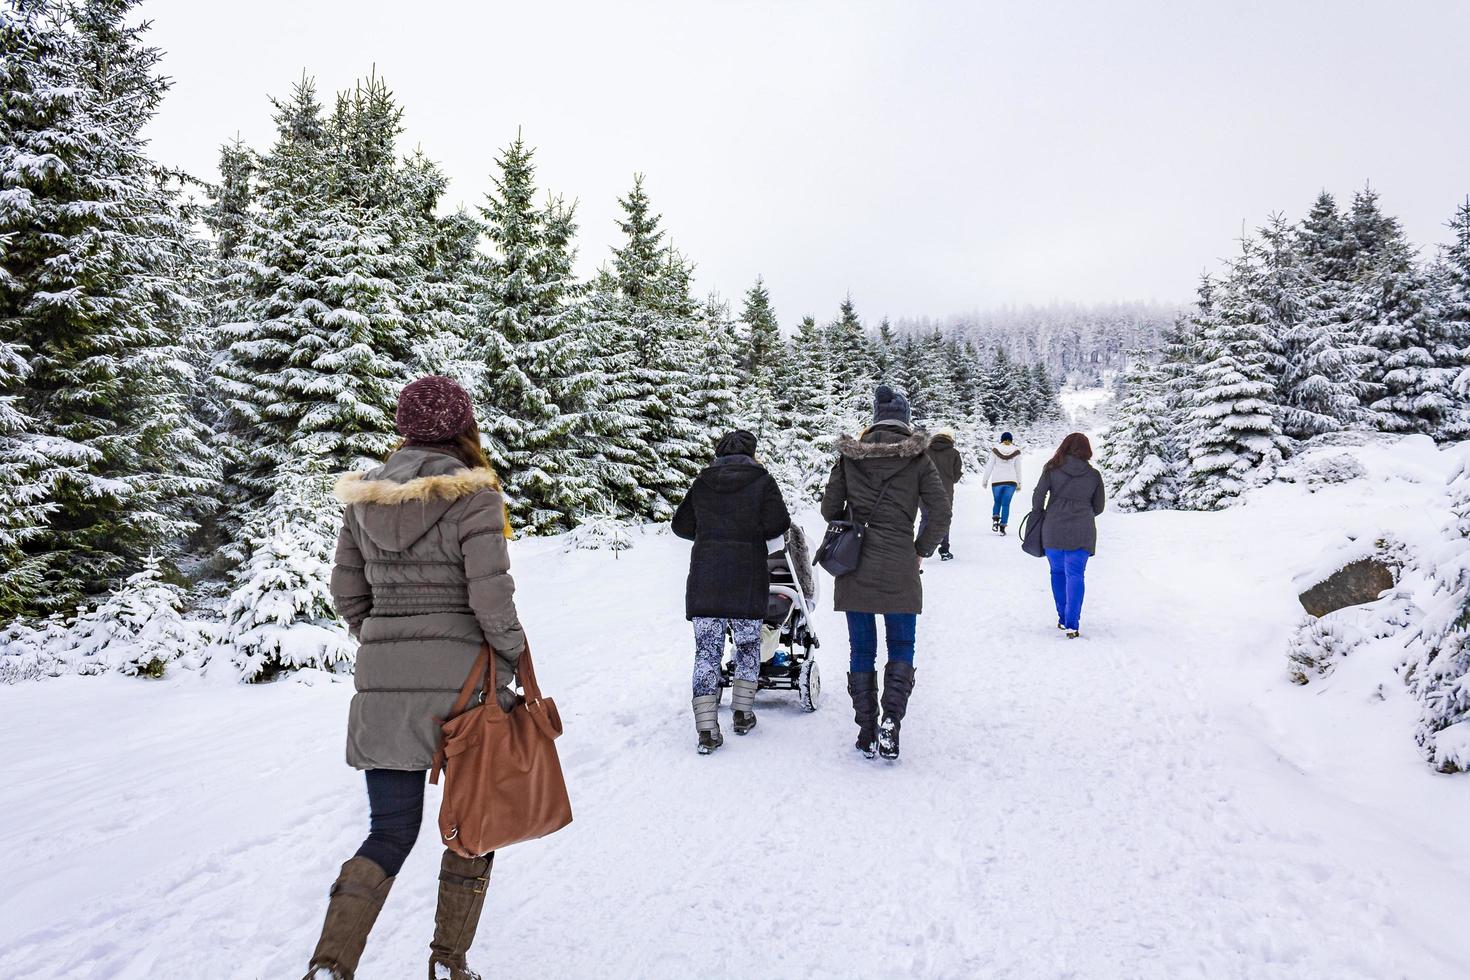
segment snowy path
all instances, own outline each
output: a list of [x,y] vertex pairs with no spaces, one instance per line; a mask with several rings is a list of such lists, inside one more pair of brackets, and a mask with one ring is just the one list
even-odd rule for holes
[[[898,765],[857,757],[843,687],[845,632],[830,610],[819,618],[827,699],[813,716],[774,694],[759,701],[761,727],[708,759],[695,756],[688,710],[689,637],[680,613],[686,545],[651,535],[616,561],[607,553],[562,554],[551,541],[516,546],[523,615],[536,643],[543,686],[558,699],[569,731],[561,744],[578,819],[566,833],[501,855],[479,947],[486,976],[625,977],[1430,978],[1470,976],[1463,922],[1470,899],[1470,782],[1432,776],[1413,757],[1404,705],[1390,698],[1381,730],[1333,732],[1323,700],[1282,682],[1284,632],[1295,617],[1289,561],[1342,522],[1337,506],[1251,507],[1222,514],[1108,515],[1090,580],[1083,641],[1066,641],[1053,627],[1044,566],[986,530],[987,493],[962,485],[954,562],[928,565],[915,692]],[[337,865],[354,850],[366,824],[360,777],[339,762],[348,685],[286,683],[243,689],[213,677],[151,684],[110,677],[66,679],[0,691],[0,736],[7,756],[0,821],[0,976],[140,978],[297,978]],[[422,971],[438,851],[430,821],[393,894],[359,975],[366,980],[396,980]]]

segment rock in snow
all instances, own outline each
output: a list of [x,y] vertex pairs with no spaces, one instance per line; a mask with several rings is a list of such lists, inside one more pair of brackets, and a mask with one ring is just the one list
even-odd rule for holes
[[1299,594],[1298,599],[1308,614],[1319,617],[1346,607],[1375,601],[1386,591],[1394,587],[1395,581],[1393,570],[1378,558],[1362,558],[1348,564]]

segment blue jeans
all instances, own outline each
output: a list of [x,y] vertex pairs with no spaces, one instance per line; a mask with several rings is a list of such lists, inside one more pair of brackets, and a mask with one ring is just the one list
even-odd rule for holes
[[365,773],[370,809],[370,833],[357,852],[357,856],[368,858],[378,865],[390,877],[398,873],[416,841],[422,820],[426,775],[424,770],[405,771],[369,768]]
[[1069,630],[1078,630],[1085,589],[1085,571],[1089,556],[1087,549],[1060,550],[1048,548],[1046,553],[1050,567],[1052,588],[1058,616],[1058,623]]
[[994,504],[992,514],[993,518],[1004,524],[1009,522],[1010,505],[1017,488],[1015,484],[997,484],[992,486]]
[[[876,613],[846,612],[851,651],[850,671],[854,673],[874,672],[876,668],[877,644]],[[902,661],[911,665],[914,661],[917,614],[883,614],[885,626],[885,640],[889,661]]]

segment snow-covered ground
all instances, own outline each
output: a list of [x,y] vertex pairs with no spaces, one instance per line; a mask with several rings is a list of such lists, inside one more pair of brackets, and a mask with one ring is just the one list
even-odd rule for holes
[[[1449,461],[1418,444],[1363,453],[1372,478],[1307,494],[1300,485],[1274,484],[1227,513],[1105,514],[1078,642],[1055,630],[1044,565],[988,531],[988,494],[973,482],[960,488],[953,563],[928,563],[915,692],[897,765],[857,757],[843,685],[845,630],[830,610],[819,616],[826,695],[820,711],[803,715],[792,696],[762,696],[759,729],[708,758],[696,756],[688,703],[691,640],[681,614],[687,545],[664,534],[638,538],[631,552],[564,552],[555,539],[514,545],[520,601],[544,688],[557,699],[568,729],[561,745],[577,819],[565,832],[500,855],[477,959],[487,976],[591,977],[1410,978],[1469,976],[1470,778],[1437,776],[1421,762],[1410,735],[1416,708],[1383,659],[1357,659],[1304,689],[1286,682],[1285,641],[1301,614],[1291,577],[1354,527],[1426,535],[1444,523],[1441,483]],[[349,685],[318,674],[251,688],[218,673],[152,682],[119,676],[69,677],[0,689],[0,739],[6,758],[0,833],[0,977],[294,980],[314,941],[329,884],[366,829],[361,777],[340,761]],[[438,846],[430,818],[373,936],[359,977],[377,980],[421,975],[431,923]]]

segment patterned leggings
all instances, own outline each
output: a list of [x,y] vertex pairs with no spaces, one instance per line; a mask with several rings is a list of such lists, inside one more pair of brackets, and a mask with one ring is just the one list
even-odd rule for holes
[[755,682],[759,675],[761,619],[730,619],[697,617],[692,620],[695,634],[696,649],[693,679],[693,694],[697,697],[717,694],[719,687],[720,668],[724,649],[727,623],[733,635],[735,643],[735,677]]

